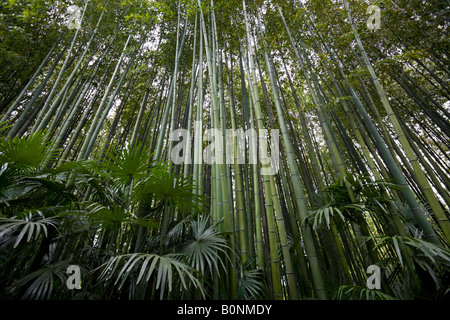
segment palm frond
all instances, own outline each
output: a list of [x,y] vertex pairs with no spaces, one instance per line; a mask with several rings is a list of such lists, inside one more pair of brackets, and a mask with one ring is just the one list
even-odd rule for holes
[[16,248],[19,244],[25,237],[27,234],[26,241],[28,242],[34,237],[35,241],[42,233],[45,238],[48,234],[48,226],[57,227],[58,221],[53,217],[45,217],[39,210],[35,210],[37,214],[33,214],[31,211],[21,219],[16,218],[18,217],[6,218],[0,217],[0,238],[7,235],[11,237],[14,234],[18,232],[13,247]]
[[142,149],[139,144],[134,146],[129,145],[125,148],[120,150],[107,151],[107,156],[101,163],[101,167],[109,173],[114,178],[115,178],[120,185],[128,185],[131,180],[138,180],[146,176],[150,168],[149,161],[151,158],[150,152]]
[[160,291],[160,298],[162,299],[166,291],[166,286],[169,293],[173,290],[175,281],[180,281],[182,288],[187,289],[189,284],[200,290],[204,296],[202,284],[199,278],[199,274],[190,266],[182,261],[183,256],[179,254],[169,254],[161,256],[156,254],[144,253],[136,253],[130,254],[120,255],[112,258],[102,266],[102,271],[100,275],[100,279],[107,280],[112,279],[115,272],[117,275],[114,284],[119,283],[119,288],[122,288],[125,282],[133,272],[137,276],[136,285],[143,281],[148,282],[153,274],[156,278],[156,289]]
[[23,299],[42,300],[46,300],[50,299],[50,298],[55,286],[55,276],[64,286],[67,276],[66,271],[68,266],[70,265],[70,261],[60,261],[54,264],[47,265],[40,269],[28,274],[19,280],[15,286],[15,290],[30,283],[24,294]]
[[189,177],[178,176],[174,173],[170,164],[169,163],[165,163],[160,166],[152,168],[149,176],[141,181],[135,188],[135,196],[138,201],[145,202],[151,199],[156,202],[155,208],[160,204],[165,202],[171,205],[175,205],[177,209],[183,212],[203,212],[203,197],[195,194],[193,191],[193,187],[192,182]]
[[263,277],[263,273],[261,269],[251,269],[252,260],[247,260],[244,264],[239,264],[240,268],[239,270],[238,285],[238,300],[249,300],[258,299],[264,296],[264,294],[267,288]]
[[195,213],[187,216],[183,219],[176,223],[167,234],[166,239],[166,245],[171,241],[175,242],[181,240],[184,234],[185,236],[188,231],[189,227],[195,217]]
[[337,300],[345,300],[349,299],[354,300],[397,300],[397,298],[384,293],[378,290],[365,288],[365,287],[350,285],[344,285],[339,287],[335,294],[334,298]]
[[40,131],[32,134],[27,137],[17,137],[0,141],[0,164],[11,163],[17,171],[29,171],[38,169],[45,159],[55,157],[57,149],[53,147],[45,132]]
[[317,229],[321,227],[325,220],[328,230],[330,227],[332,219],[336,219],[335,216],[339,216],[344,223],[346,220],[340,209],[331,205],[326,205],[316,210],[311,212],[307,218],[312,225],[314,229]]
[[[450,250],[446,248],[438,246],[425,240],[412,237],[404,237],[396,235],[394,236],[375,236],[374,239],[379,239],[376,248],[386,245],[391,245],[394,247],[400,262],[403,267],[406,263],[407,259],[414,258],[412,259],[424,258],[439,266],[441,266],[449,270],[450,262]],[[415,255],[411,257],[406,250],[407,247],[415,251]]]
[[221,237],[218,231],[216,230],[214,225],[209,225],[209,218],[200,215],[196,220],[192,222],[190,227],[193,239],[188,241],[182,250],[186,255],[189,262],[194,268],[204,274],[206,266],[211,273],[215,272],[219,272],[219,265],[225,270],[224,264],[221,257],[221,253],[225,254],[227,249],[229,248],[225,239]]
[[137,218],[125,210],[119,205],[113,204],[109,207],[103,205],[99,203],[92,203],[87,206],[88,219],[92,222],[96,224],[100,224],[104,227],[108,228],[109,227],[114,228],[118,224],[124,223],[125,224],[133,224],[142,226],[148,228],[156,228],[157,224],[152,219],[144,218]]

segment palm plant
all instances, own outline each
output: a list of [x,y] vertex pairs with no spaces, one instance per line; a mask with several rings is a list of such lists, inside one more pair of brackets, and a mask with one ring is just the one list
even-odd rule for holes
[[400,298],[406,297],[416,297],[421,298],[423,294],[425,286],[430,286],[433,282],[437,292],[445,292],[448,288],[448,279],[447,275],[450,270],[450,251],[420,238],[411,236],[404,237],[398,236],[382,236],[376,237],[378,241],[376,247],[381,248],[390,245],[395,249],[396,259],[387,259],[381,262],[387,270],[393,270],[390,276],[392,280],[391,284],[394,290]]
[[[329,186],[325,190],[327,204],[311,212],[308,218],[315,229],[325,228],[329,229],[336,225],[340,229],[349,227],[353,224],[358,224],[361,220],[357,218],[363,215],[370,216],[373,223],[369,234],[365,234],[363,242],[372,241],[377,243],[369,249],[377,252],[383,258],[374,262],[384,268],[389,288],[385,287],[384,290],[389,290],[389,294],[355,285],[341,285],[337,289],[333,298],[340,299],[388,299],[411,297],[419,294],[421,288],[427,282],[434,281],[437,292],[445,287],[448,280],[445,276],[449,269],[450,258],[448,249],[436,245],[421,238],[421,234],[416,232],[404,236],[396,235],[392,220],[391,209],[399,210],[395,207],[390,207],[395,200],[382,194],[382,189],[387,187],[395,191],[401,188],[391,182],[383,181],[373,181],[365,175],[355,177],[348,173],[347,175],[334,184]],[[353,189],[357,202],[351,202],[344,181],[348,181]],[[391,221],[391,227],[387,226],[379,230],[379,221]],[[419,276],[418,268],[422,269],[428,276]],[[402,214],[403,220],[406,225],[406,216]]]
[[398,300],[394,297],[386,294],[378,290],[365,288],[366,287],[354,286],[349,285],[347,286],[341,286],[337,291],[334,298],[337,300],[394,300]]
[[[73,263],[81,264],[84,270],[90,270],[91,278],[84,277],[83,286],[87,295],[116,297],[128,294],[130,298],[153,297],[154,291],[142,291],[147,287],[160,292],[158,297],[183,297],[188,288],[193,288],[205,297],[207,284],[204,278],[224,268],[222,259],[227,259],[226,242],[210,223],[208,219],[198,214],[202,203],[200,198],[192,193],[192,187],[185,178],[175,176],[169,165],[147,166],[148,159],[133,151],[125,150],[102,161],[97,165],[82,163],[68,163],[54,169],[40,168],[45,155],[44,134],[36,133],[27,138],[17,138],[2,143],[2,168],[14,168],[14,183],[4,179],[2,191],[5,196],[11,196],[2,203],[0,231],[2,254],[7,262],[2,264],[2,282],[14,296],[20,296],[25,299],[62,298],[71,296],[64,284],[63,269]],[[184,220],[174,224],[164,236],[163,253],[159,253],[163,229],[157,216],[169,212],[171,208],[180,210],[185,216]],[[142,229],[146,237],[138,252],[133,252],[136,248],[133,243]],[[68,186],[60,182],[62,176],[74,178],[74,184]],[[25,267],[22,272],[14,267],[9,273],[7,268],[15,260],[17,268]],[[88,193],[76,192],[85,184],[91,189]],[[30,150],[42,156],[38,159],[31,154]],[[38,208],[34,203],[46,204]],[[36,207],[27,209],[30,204]],[[68,250],[67,245],[73,246]]]
[[241,265],[238,276],[238,299],[243,300],[261,299],[267,295],[267,284],[263,278],[263,274],[262,270],[258,269],[252,269],[251,265],[253,261],[249,260]]
[[[366,214],[370,214],[377,217],[390,215],[389,206],[395,200],[382,192],[384,188],[388,188],[392,191],[399,190],[401,187],[389,181],[381,180],[372,181],[370,177],[365,174],[356,176],[346,171],[346,175],[324,189],[325,200],[326,204],[319,208],[311,212],[307,218],[314,227],[318,228],[325,223],[329,230],[332,220],[336,223],[343,222],[353,222],[358,223],[358,216]],[[355,201],[351,199],[348,188],[350,185]]]

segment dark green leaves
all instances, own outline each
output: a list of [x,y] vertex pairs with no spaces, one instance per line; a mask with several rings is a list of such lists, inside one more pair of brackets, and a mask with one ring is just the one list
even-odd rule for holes
[[179,176],[174,173],[170,164],[168,162],[155,167],[149,172],[148,176],[136,185],[135,196],[141,201],[147,201],[152,199],[157,203],[155,207],[159,207],[166,202],[170,205],[174,205],[182,212],[202,212],[203,197],[196,195],[193,190],[192,180],[188,177]]
[[101,162],[102,169],[106,170],[109,174],[121,184],[126,185],[132,181],[141,179],[147,175],[150,168],[150,164],[151,154],[147,151],[142,151],[139,145],[129,146],[122,149],[117,150],[118,148],[114,151],[107,152],[107,158]]
[[342,221],[345,221],[345,217],[343,215],[341,211],[338,207],[334,207],[329,205],[322,207],[310,213],[311,214],[307,217],[311,225],[312,223],[313,229],[317,229],[322,226],[325,221],[328,229],[330,229],[331,219],[336,219],[335,216],[336,216],[340,217]]
[[203,274],[204,274],[206,269],[211,273],[215,272],[220,273],[219,266],[225,269],[221,256],[222,255],[226,254],[226,250],[229,248],[224,238],[220,236],[219,232],[214,228],[218,227],[214,225],[210,225],[209,218],[200,216],[190,224],[190,229],[193,239],[188,241],[182,250],[186,255],[187,259],[192,266]]
[[[51,295],[57,284],[57,283],[65,287],[66,278],[67,278],[66,270],[69,265],[69,261],[59,261],[57,263],[45,266],[44,267],[26,275],[17,282],[16,287],[20,288],[26,285],[28,286],[22,299],[39,300],[47,300],[51,298]],[[56,282],[55,280],[60,280]]]
[[42,212],[38,211],[33,215],[31,211],[21,219],[17,218],[18,217],[6,218],[0,217],[0,239],[3,239],[3,237],[15,237],[13,248],[17,247],[22,240],[26,240],[26,242],[30,242],[30,240],[36,240],[42,235],[47,238],[48,232],[48,227],[55,227],[59,223],[55,217],[49,217],[47,218],[43,216]]
[[121,255],[111,258],[107,263],[102,266],[102,272],[99,278],[105,279],[118,272],[116,277],[115,284],[119,283],[119,289],[123,286],[126,280],[133,274],[138,277],[134,277],[137,285],[142,281],[148,282],[153,275],[157,283],[155,289],[160,290],[160,300],[164,297],[166,290],[170,293],[173,289],[174,282],[179,281],[183,289],[187,290],[189,283],[202,291],[202,286],[194,269],[180,260],[182,257],[178,254],[170,254],[162,256],[155,254],[136,253]]
[[335,295],[335,300],[346,300],[350,299],[355,300],[398,300],[394,297],[386,294],[378,290],[372,289],[368,289],[364,287],[351,285],[344,285],[339,287]]
[[30,170],[37,169],[48,156],[50,158],[55,156],[55,151],[52,149],[45,132],[38,132],[33,134],[32,134],[25,138],[16,137],[11,139],[4,140],[2,139],[0,143],[0,164],[10,163],[18,170]]

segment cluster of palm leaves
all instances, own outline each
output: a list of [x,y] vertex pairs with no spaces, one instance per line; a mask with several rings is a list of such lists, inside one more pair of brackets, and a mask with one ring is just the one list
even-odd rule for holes
[[[139,145],[106,152],[103,158],[97,161],[68,162],[55,168],[47,168],[44,163],[56,153],[43,131],[24,137],[3,140],[0,144],[0,277],[2,298],[45,299],[203,299],[212,296],[220,277],[227,277],[226,263],[233,253],[226,240],[226,234],[218,231],[222,220],[213,224],[204,209],[205,205],[188,178],[176,175],[168,163],[152,162],[152,155]],[[336,288],[334,299],[379,299],[412,298],[421,292],[424,283],[434,282],[437,289],[445,289],[450,267],[450,251],[423,240],[417,228],[408,221],[408,212],[399,214],[408,231],[407,236],[396,235],[388,207],[400,205],[382,193],[384,187],[400,190],[395,184],[384,181],[372,181],[366,174],[358,177],[348,175],[324,189],[323,206],[309,213],[308,222],[318,232],[351,228],[359,229],[361,221],[371,221],[370,234],[364,234],[358,246],[345,248],[344,255],[359,256],[365,242],[373,243],[368,254],[375,252],[382,256],[370,258],[384,269],[382,291],[369,289],[360,285],[342,285]],[[238,299],[260,298],[267,295],[261,270],[251,268],[252,260],[247,260],[238,271]],[[81,267],[81,290],[69,290],[66,285],[67,269],[71,264]],[[348,188],[352,189],[357,201],[350,201]],[[347,266],[354,278],[358,278],[351,266]]]
[[[347,173],[344,177],[327,187],[324,191],[323,206],[311,212],[307,218],[312,227],[318,231],[329,230],[333,233],[342,233],[345,228],[356,234],[357,246],[352,246],[350,239],[342,255],[371,261],[380,267],[382,279],[382,286],[381,290],[367,288],[366,283],[341,285],[335,290],[333,299],[384,300],[407,299],[419,298],[431,292],[447,294],[449,289],[450,250],[425,240],[422,234],[414,223],[409,209],[382,191],[387,187],[392,191],[400,191],[401,187],[391,182],[385,181],[374,181],[366,174],[357,176]],[[403,235],[396,234],[396,219],[405,226],[406,231]],[[343,263],[343,268],[348,268],[347,273],[352,273],[354,280],[358,278],[351,266]],[[355,201],[350,200],[349,193],[354,195]]]
[[[177,176],[168,163],[152,163],[150,154],[137,145],[106,153],[104,158],[98,161],[68,162],[58,167],[49,169],[44,165],[46,160],[54,154],[55,147],[48,144],[45,133],[38,132],[27,137],[3,140],[0,144],[0,274],[0,298],[47,299],[93,299],[206,298],[211,295],[213,275],[226,276],[224,261],[229,258],[230,250],[222,234],[204,213],[202,199],[193,193],[192,186],[187,178]],[[262,286],[258,271],[244,270],[241,274],[241,298],[252,298],[261,294]],[[69,276],[66,269],[71,265],[79,266],[81,271],[81,290],[69,290],[65,283]]]

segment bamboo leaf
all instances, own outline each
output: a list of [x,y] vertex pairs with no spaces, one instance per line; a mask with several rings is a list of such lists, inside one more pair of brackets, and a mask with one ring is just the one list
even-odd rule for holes
[[13,247],[15,248],[20,242],[23,237],[27,231],[30,225],[29,223],[26,223],[17,237],[16,241],[15,242]]
[[394,246],[396,252],[400,262],[403,268],[403,265],[404,267],[403,260],[400,247],[399,246],[398,240],[396,236],[395,236],[393,237],[392,238],[392,239]]

